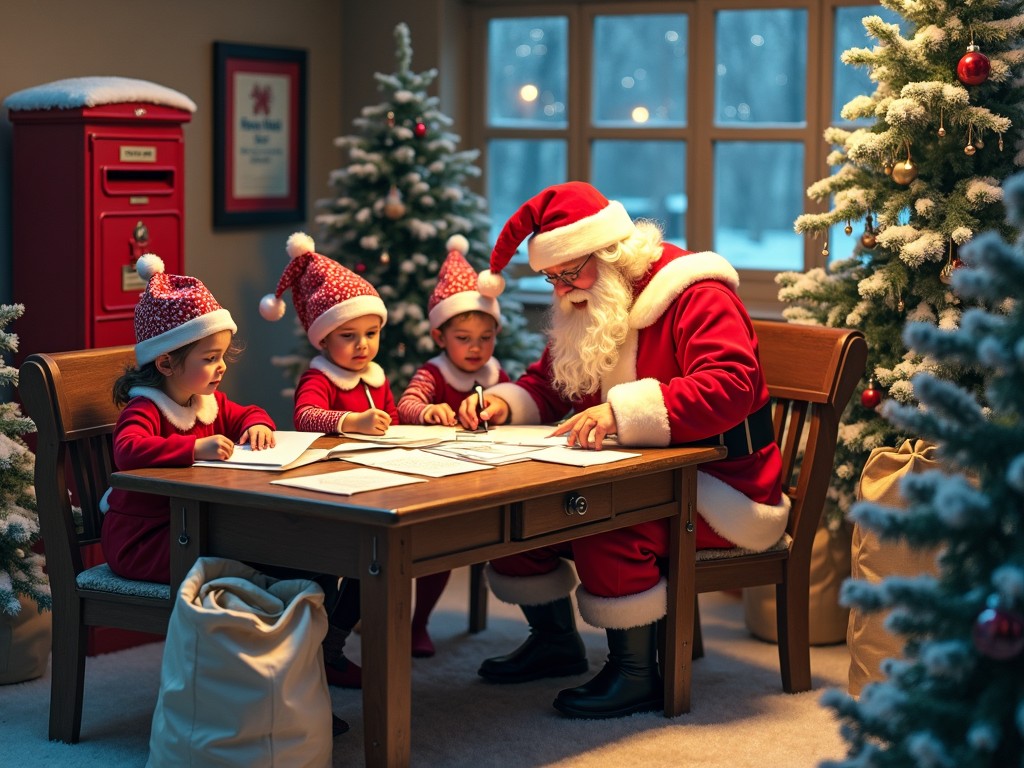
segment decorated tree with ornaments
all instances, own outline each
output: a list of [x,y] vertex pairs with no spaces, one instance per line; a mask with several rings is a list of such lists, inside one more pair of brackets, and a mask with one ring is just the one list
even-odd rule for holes
[[843,586],[843,599],[865,610],[891,609],[886,625],[905,641],[903,657],[883,662],[884,680],[865,686],[858,701],[839,691],[829,691],[822,700],[841,716],[849,751],[847,759],[826,764],[833,768],[941,766],[1007,768],[1024,764],[1024,302],[1024,174],[1017,174],[1005,183],[1006,205],[1016,240],[1013,248],[995,231],[978,235],[961,252],[966,266],[952,274],[951,287],[974,304],[963,312],[958,329],[941,329],[931,322],[908,323],[902,336],[909,349],[947,366],[969,367],[982,373],[984,401],[967,388],[928,372],[917,372],[911,382],[918,405],[887,402],[882,415],[902,428],[935,442],[950,471],[906,475],[899,488],[910,509],[896,510],[860,501],[853,506],[851,516],[884,538],[903,538],[912,546],[938,550],[938,574],[885,579],[878,583],[850,581]]
[[19,614],[22,608],[19,596],[33,600],[40,611],[51,608],[51,596],[48,580],[42,569],[44,559],[31,548],[39,539],[39,525],[36,512],[34,486],[34,457],[21,437],[35,430],[34,422],[22,415],[19,405],[13,401],[13,393],[18,381],[18,371],[5,362],[6,355],[17,351],[17,336],[4,329],[24,313],[23,305],[0,305],[0,444],[0,613],[12,616]]
[[[316,251],[339,262],[373,284],[387,307],[388,317],[376,361],[384,368],[397,399],[419,366],[437,353],[431,336],[426,306],[453,241],[478,272],[486,267],[491,250],[487,242],[490,222],[484,199],[469,188],[466,180],[480,176],[477,150],[457,150],[460,137],[449,130],[452,120],[438,109],[439,99],[426,91],[439,74],[435,68],[419,74],[411,70],[412,51],[408,26],[402,22],[395,27],[397,73],[374,75],[385,98],[380,104],[364,107],[354,124],[358,133],[337,138],[334,143],[348,153],[348,164],[332,172],[329,180],[334,196],[318,201]],[[503,323],[494,355],[513,379],[538,356],[542,346],[540,336],[527,330],[522,308],[506,294],[501,299]],[[274,359],[295,381],[316,351],[302,340],[295,355]]]
[[841,117],[857,126],[828,128],[824,139],[835,147],[827,160],[835,172],[808,188],[810,198],[827,204],[828,211],[799,216],[794,229],[822,239],[826,258],[830,232],[860,233],[854,252],[841,254],[826,268],[780,273],[776,278],[788,321],[861,329],[869,343],[869,358],[863,382],[844,415],[837,448],[836,477],[830,489],[828,518],[835,523],[849,509],[864,462],[874,447],[898,445],[911,434],[882,418],[877,408],[886,398],[908,404],[915,397],[909,379],[919,371],[945,367],[903,345],[901,330],[907,321],[927,322],[945,330],[957,327],[966,304],[949,280],[961,263],[960,250],[982,230],[1005,227],[1000,183],[1024,163],[1021,128],[1024,124],[1023,52],[1024,2],[985,0],[959,3],[882,0],[882,5],[900,15],[902,23],[888,24],[876,15],[863,18],[864,28],[878,42],[872,49],[856,48],[843,52],[843,63],[867,68],[876,87],[872,94],[857,96],[844,106]]

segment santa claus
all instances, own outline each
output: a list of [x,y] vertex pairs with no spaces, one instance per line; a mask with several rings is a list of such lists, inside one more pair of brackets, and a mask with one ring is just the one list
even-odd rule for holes
[[[501,272],[527,237],[530,265],[554,286],[548,346],[520,379],[488,388],[483,409],[471,398],[460,407],[460,420],[475,428],[478,417],[492,424],[564,422],[554,431],[572,444],[598,450],[609,436],[623,446],[659,446],[714,443],[728,446],[727,458],[703,466],[698,475],[697,548],[770,548],[784,533],[790,501],[781,493],[781,458],[773,438],[767,391],[751,320],[737,294],[738,274],[724,258],[712,252],[690,253],[665,242],[655,222],[633,221],[623,207],[586,183],[571,182],[546,189],[522,205],[503,227],[479,286],[479,292],[496,297],[505,288]],[[574,590],[582,619],[607,631],[609,654],[603,669],[588,683],[559,692],[553,706],[568,717],[616,717],[663,707],[663,685],[657,662],[657,622],[666,615],[666,582],[663,571],[668,551],[668,521],[658,520],[492,561],[486,569],[490,588],[498,599],[520,606],[531,627],[527,640],[510,654],[485,660],[478,671],[487,682],[510,683],[584,673],[588,667],[584,646],[575,626],[571,595]]]

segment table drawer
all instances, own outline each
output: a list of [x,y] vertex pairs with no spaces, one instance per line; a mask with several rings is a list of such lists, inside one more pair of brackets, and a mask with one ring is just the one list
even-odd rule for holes
[[513,513],[512,534],[514,539],[523,540],[547,533],[611,518],[613,514],[612,488],[610,484],[582,488],[584,489],[523,501]]
[[[613,517],[678,503],[680,489],[672,472],[663,472],[657,474],[618,479],[615,483],[588,487],[575,491],[528,500],[514,508],[512,522],[512,537],[517,541],[609,519]],[[586,503],[579,502],[577,497],[582,497]]]

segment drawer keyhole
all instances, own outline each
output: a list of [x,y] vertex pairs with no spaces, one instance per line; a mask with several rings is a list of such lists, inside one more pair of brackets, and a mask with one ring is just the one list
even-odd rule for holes
[[581,494],[574,492],[565,497],[564,508],[565,514],[569,516],[575,515],[584,516],[588,509],[588,503],[586,497]]

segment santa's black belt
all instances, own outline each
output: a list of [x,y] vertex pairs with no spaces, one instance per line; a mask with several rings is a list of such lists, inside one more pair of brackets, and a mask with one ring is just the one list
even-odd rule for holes
[[775,441],[772,419],[771,403],[769,401],[757,411],[750,415],[742,422],[723,433],[701,440],[685,443],[684,445],[700,446],[715,445],[724,445],[728,450],[728,458],[737,458],[755,453]]

